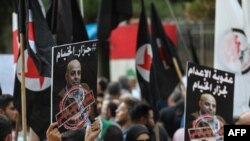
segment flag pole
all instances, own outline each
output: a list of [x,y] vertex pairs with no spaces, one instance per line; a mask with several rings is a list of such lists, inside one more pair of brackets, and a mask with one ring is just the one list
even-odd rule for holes
[[15,127],[15,136],[14,140],[17,141],[18,141],[18,137],[19,125],[19,114],[17,112],[17,116],[15,120],[16,124]]
[[80,0],[80,7],[82,16],[84,19],[84,9],[83,0]]
[[190,52],[186,46],[185,38],[184,40],[182,33],[181,35],[181,31],[179,23],[175,15],[171,5],[169,1],[170,0],[165,0],[168,8],[172,17],[176,23],[177,30],[180,35],[180,39],[184,48],[184,49],[187,53],[189,58],[191,57],[191,53]]
[[22,115],[22,123],[23,137],[23,141],[27,141],[27,135],[26,137],[27,133],[26,134],[27,130],[27,126],[26,122],[27,124],[26,117],[27,117],[26,114],[26,98],[25,81],[25,75],[24,77],[25,71],[25,64],[24,59],[25,61],[24,50],[24,36],[22,32],[20,35],[20,48],[21,64],[21,99]]
[[182,78],[182,74],[180,70],[180,68],[175,57],[172,58],[174,66],[174,67],[180,81],[180,82],[184,89],[186,89],[183,82]]

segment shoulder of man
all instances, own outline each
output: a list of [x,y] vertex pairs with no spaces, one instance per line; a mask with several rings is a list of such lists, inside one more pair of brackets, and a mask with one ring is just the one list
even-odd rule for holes
[[221,121],[221,122],[225,124],[226,123],[223,117],[222,117],[218,115],[215,116]]

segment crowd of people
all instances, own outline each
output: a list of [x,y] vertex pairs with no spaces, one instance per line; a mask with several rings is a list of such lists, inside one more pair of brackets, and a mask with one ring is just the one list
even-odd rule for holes
[[[177,86],[172,95],[165,99],[166,106],[156,110],[144,100],[141,94],[134,78],[122,77],[116,82],[109,82],[105,77],[99,77],[97,83],[97,92],[96,103],[98,115],[95,121],[86,127],[79,131],[79,140],[84,141],[159,141],[184,141],[184,95],[179,86]],[[15,139],[17,135],[14,133],[21,130],[18,123],[18,113],[13,103],[13,98],[11,95],[3,94],[0,97],[0,141],[10,141]],[[212,96],[208,94],[202,94],[199,102],[200,110],[192,115],[205,113],[215,115],[216,109],[216,102]],[[66,138],[60,133],[57,127],[57,122],[53,122],[48,128],[46,134],[47,141],[66,141],[70,140],[70,137]],[[235,124],[244,124],[250,125],[250,111],[242,114],[239,119]],[[39,141],[39,137],[35,139],[31,133],[29,135],[29,139],[33,141]]]

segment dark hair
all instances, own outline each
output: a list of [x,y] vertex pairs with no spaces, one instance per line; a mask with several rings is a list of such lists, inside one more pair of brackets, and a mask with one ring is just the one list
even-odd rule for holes
[[97,93],[97,97],[102,97],[103,99],[104,95],[103,93],[102,93]]
[[0,84],[0,97],[2,95],[2,91],[1,86]]
[[137,122],[141,117],[146,117],[146,119],[149,115],[149,111],[153,109],[147,104],[145,103],[140,103],[134,107],[131,112],[131,115],[130,115],[133,122]]
[[105,134],[104,136],[104,140],[102,141],[123,141],[123,134],[120,128],[115,125],[110,125],[107,129]]
[[149,135],[150,137],[149,132],[146,126],[140,124],[136,124],[134,125],[130,128],[129,129],[127,133],[126,140],[127,141],[136,141],[136,140],[141,134],[145,133]]
[[116,114],[116,110],[118,106],[117,104],[111,101],[111,102],[108,103],[107,108],[108,109],[110,110],[112,118],[113,116],[114,118]]
[[116,82],[113,82],[109,84],[107,89],[109,94],[112,95],[119,95],[121,90],[121,86],[120,83]]
[[120,85],[121,83],[121,88],[126,90],[130,90],[129,84],[129,80],[128,77],[124,76],[121,76],[118,81],[119,81]]
[[0,96],[0,109],[1,109],[5,110],[6,108],[10,103],[11,102],[13,102],[13,97],[10,95],[8,94],[4,95],[6,94]]
[[109,83],[107,78],[103,77],[99,77],[98,80],[98,84],[99,84],[102,91],[105,91],[108,85],[108,83]]
[[8,119],[8,118],[3,115],[0,115],[0,128],[1,126],[0,131],[0,141],[4,141],[7,135],[11,133],[12,127],[11,128],[11,123]]
[[126,99],[123,101],[126,105],[128,109],[129,114],[130,116],[133,109],[139,102],[136,98],[131,97],[131,98]]

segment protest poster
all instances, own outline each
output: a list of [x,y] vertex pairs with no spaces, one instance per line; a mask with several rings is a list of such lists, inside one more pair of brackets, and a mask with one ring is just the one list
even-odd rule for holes
[[52,48],[52,87],[51,91],[52,105],[52,114],[53,121],[57,121],[59,131],[65,136],[69,135],[73,131],[86,126],[90,124],[95,117],[96,109],[96,105],[94,104],[96,95],[97,65],[97,53],[98,41],[94,40],[92,41],[88,41],[75,43],[56,46]]
[[185,141],[190,141],[209,140],[218,141],[223,140],[224,128],[224,124],[233,124],[233,109],[234,87],[234,74],[216,69],[211,68],[194,64],[195,63],[188,63],[187,68],[187,89],[186,100],[185,113],[186,111],[185,120]]

